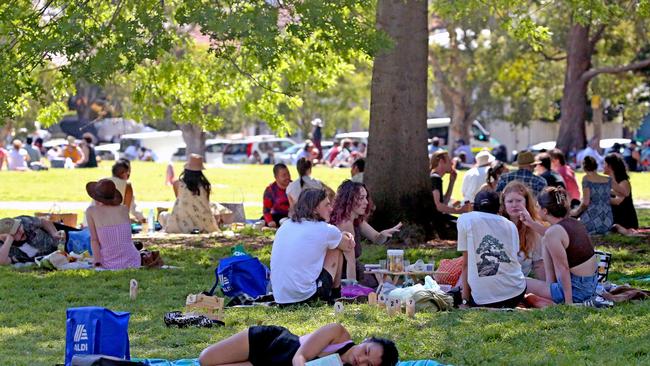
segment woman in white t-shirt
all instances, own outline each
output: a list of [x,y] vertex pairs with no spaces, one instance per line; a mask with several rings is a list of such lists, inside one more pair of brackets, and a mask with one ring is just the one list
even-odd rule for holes
[[22,148],[22,142],[17,139],[12,142],[13,148],[8,152],[7,163],[8,170],[17,171],[23,171],[28,170],[27,162],[29,161],[29,157],[26,150]]
[[475,211],[463,214],[459,218],[457,223],[458,231],[458,245],[457,249],[463,253],[462,290],[463,306],[478,306],[498,308],[515,308],[524,298],[526,287],[526,281],[517,258],[517,254],[519,250],[519,238],[517,230],[513,223],[505,218],[498,215],[500,202],[498,193],[490,191],[481,191],[475,196],[474,207]]
[[306,189],[323,189],[324,187],[323,183],[318,180],[311,178],[311,175],[313,164],[310,159],[300,158],[297,163],[297,170],[300,178],[292,182],[288,185],[286,191],[290,207],[290,212],[292,212],[293,208],[297,201],[302,191]]
[[[536,206],[536,202],[532,193],[526,185],[519,181],[511,181],[503,190],[501,196],[501,203],[500,214],[514,223],[517,228],[519,239],[519,245],[518,260],[522,267],[522,271],[525,276],[530,276],[534,272],[534,277],[541,280],[545,280],[545,273],[542,252],[541,236],[544,235],[536,231],[534,226],[539,226],[543,231],[545,228],[541,223]],[[532,226],[530,222],[537,224]]]
[[275,301],[281,305],[308,303],[319,300],[330,301],[340,296],[341,277],[343,270],[343,257],[347,259],[346,273],[350,276],[354,276],[354,238],[349,232],[342,232],[335,226],[328,224],[332,208],[325,190],[307,189],[300,194],[289,220],[283,223],[276,233],[271,255],[271,282]]

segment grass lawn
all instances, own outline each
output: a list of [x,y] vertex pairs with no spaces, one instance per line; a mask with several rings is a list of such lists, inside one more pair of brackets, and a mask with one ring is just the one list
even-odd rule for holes
[[[391,319],[383,312],[367,305],[347,305],[344,316],[336,317],[331,307],[301,308],[291,310],[271,308],[230,309],[226,311],[226,326],[214,329],[187,329],[165,328],[163,321],[164,312],[181,309],[187,294],[209,289],[214,279],[214,267],[218,259],[227,256],[233,244],[243,242],[251,252],[269,264],[271,236],[267,235],[224,239],[195,240],[182,245],[167,242],[158,245],[167,263],[183,268],[175,270],[133,270],[113,272],[78,271],[48,272],[31,269],[0,268],[0,340],[0,365],[52,365],[63,361],[65,342],[65,310],[69,307],[94,305],[131,313],[130,331],[131,353],[134,357],[179,358],[194,358],[208,345],[252,325],[263,324],[277,324],[285,326],[300,334],[311,331],[329,322],[338,321],[344,324],[359,342],[371,334],[393,338],[397,342],[402,359],[429,358],[458,365],[497,364],[503,365],[650,364],[647,340],[650,335],[650,302],[618,305],[614,309],[602,310],[562,306],[541,310],[507,312],[457,311],[442,313],[418,313],[413,320],[401,315]],[[614,256],[611,278],[614,282],[622,276],[650,275],[650,256],[647,239],[608,236],[598,239]],[[407,258],[413,261],[418,258],[450,258],[458,255],[453,248],[422,247],[407,250]],[[364,249],[364,261],[375,262],[385,256],[385,247],[370,245]],[[128,284],[132,277],[140,282],[140,292],[135,302],[128,299]],[[648,283],[631,281],[633,285],[648,288]]]

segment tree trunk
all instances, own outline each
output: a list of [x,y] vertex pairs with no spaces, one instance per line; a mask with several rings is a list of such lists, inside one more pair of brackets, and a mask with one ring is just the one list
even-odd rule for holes
[[585,147],[586,139],[586,134],[585,129],[587,93],[588,79],[583,78],[584,73],[590,68],[593,50],[590,45],[589,32],[589,28],[578,24],[574,24],[569,31],[567,42],[567,64],[565,72],[565,79],[562,99],[561,102],[561,116],[559,134],[557,140],[557,146],[566,153],[573,149],[581,149]]
[[427,0],[379,0],[377,7],[377,27],[392,37],[394,43],[393,48],[377,55],[374,61],[371,90],[370,122],[367,166],[365,180],[376,206],[372,219],[374,227],[381,230],[402,221],[406,224],[403,234],[421,240],[421,233],[429,237],[432,233],[431,218],[433,203],[429,178],[426,123],[427,109],[427,63],[428,43],[427,20]]
[[205,147],[206,135],[201,126],[194,124],[180,124],[179,126],[182,132],[182,136],[184,141],[186,145],[186,154],[188,158],[190,154],[194,153],[200,155],[205,159]]
[[450,127],[449,132],[449,139],[448,143],[450,147],[454,145],[452,144],[459,139],[463,139],[466,144],[471,144],[471,139],[470,132],[473,119],[470,102],[471,102],[471,97],[463,95],[454,97],[451,98],[452,103]]

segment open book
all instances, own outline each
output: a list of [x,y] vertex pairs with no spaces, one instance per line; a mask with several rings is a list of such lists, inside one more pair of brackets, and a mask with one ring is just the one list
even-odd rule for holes
[[321,358],[310,361],[305,364],[307,366],[343,366],[343,362],[338,354],[335,353]]

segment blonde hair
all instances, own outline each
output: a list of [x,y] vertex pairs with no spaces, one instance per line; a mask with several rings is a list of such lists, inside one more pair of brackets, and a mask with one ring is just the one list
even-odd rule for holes
[[447,151],[445,150],[439,150],[435,152],[434,152],[431,158],[430,163],[430,169],[431,171],[435,170],[438,166],[441,160],[445,160],[449,159],[449,155]]
[[[534,221],[540,222],[541,220],[537,212],[536,201],[530,189],[524,184],[519,181],[512,181],[506,185],[501,194],[501,202],[500,215],[505,217],[512,221],[507,212],[505,206],[505,198],[508,193],[517,193],[524,197],[526,209]],[[540,235],[531,228],[522,223],[519,219],[516,225],[519,236],[519,244],[520,248],[519,252],[524,254],[525,258],[529,258],[529,254],[533,252],[534,247],[539,240]]]

